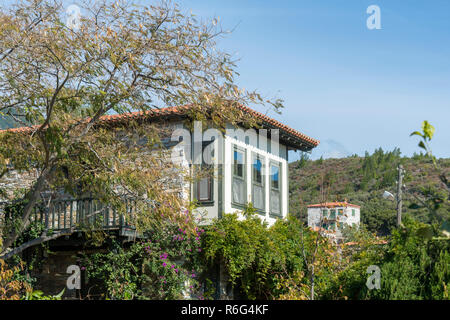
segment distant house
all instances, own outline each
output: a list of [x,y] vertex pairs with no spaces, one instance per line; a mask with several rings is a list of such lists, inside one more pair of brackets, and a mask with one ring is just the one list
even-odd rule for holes
[[322,230],[328,234],[338,238],[342,237],[342,231],[344,226],[359,227],[360,221],[360,206],[346,202],[327,202],[325,203],[307,205],[308,221],[308,226],[316,230]]

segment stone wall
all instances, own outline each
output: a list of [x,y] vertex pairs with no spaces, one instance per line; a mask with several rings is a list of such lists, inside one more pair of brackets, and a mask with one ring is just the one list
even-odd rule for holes
[[23,173],[16,171],[12,171],[7,173],[0,181],[0,189],[5,191],[6,195],[0,195],[0,202],[10,200],[14,198],[14,193],[21,189],[29,189],[36,180],[38,176],[37,170],[32,172],[23,172]]

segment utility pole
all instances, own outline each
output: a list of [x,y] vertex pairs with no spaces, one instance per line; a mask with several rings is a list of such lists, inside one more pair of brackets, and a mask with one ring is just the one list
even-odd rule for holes
[[397,193],[397,226],[400,226],[401,224],[402,204],[402,196],[403,180],[403,176],[404,170],[402,164],[398,165],[398,174]]

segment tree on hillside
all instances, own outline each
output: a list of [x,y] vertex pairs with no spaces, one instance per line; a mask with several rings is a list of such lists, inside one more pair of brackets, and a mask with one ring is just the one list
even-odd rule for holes
[[[29,131],[0,132],[0,180],[12,171],[32,175],[37,173],[30,187],[18,196],[22,207],[18,215],[2,227],[3,244],[0,250],[0,257],[7,258],[29,246],[53,239],[63,234],[44,230],[40,236],[12,250],[20,236],[30,225],[33,208],[44,199],[47,206],[53,194],[62,190],[75,196],[80,192],[93,194],[104,203],[121,208],[118,198],[125,196],[134,198],[140,210],[140,223],[150,223],[159,217],[178,219],[179,213],[184,204],[178,200],[176,194],[166,192],[164,180],[175,174],[173,168],[160,161],[160,155],[140,153],[141,142],[144,137],[149,149],[161,145],[158,139],[165,133],[152,126],[145,127],[131,121],[114,128],[105,127],[100,120],[102,116],[113,113],[121,114],[132,111],[148,111],[163,106],[192,104],[191,118],[203,120],[209,115],[215,126],[223,126],[225,122],[246,122],[252,126],[256,121],[244,115],[236,106],[249,103],[268,104],[276,108],[282,107],[281,100],[265,101],[258,93],[241,90],[235,83],[235,63],[228,54],[216,49],[216,41],[225,33],[215,19],[209,23],[200,22],[192,15],[183,14],[175,3],[163,3],[146,7],[133,5],[126,1],[86,1],[67,14],[60,0],[29,0],[18,2],[0,11],[0,114],[10,116]],[[158,202],[158,208],[149,209],[148,200]]]

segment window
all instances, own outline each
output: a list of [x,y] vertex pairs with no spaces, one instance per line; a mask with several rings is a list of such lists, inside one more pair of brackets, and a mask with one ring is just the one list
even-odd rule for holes
[[335,209],[331,209],[330,214],[330,219],[335,219],[336,217],[336,210]]
[[203,142],[202,151],[202,164],[199,168],[202,176],[196,183],[194,193],[197,200],[200,204],[204,204],[213,202],[213,169],[212,160],[214,156],[214,150],[212,141]]
[[252,172],[252,201],[253,205],[256,209],[263,210],[265,209],[264,185],[263,170],[264,165],[263,164],[264,161],[262,157],[257,155],[253,155]]
[[341,230],[342,232],[343,228],[343,222],[339,222],[338,224],[339,230]]
[[343,209],[338,209],[338,215],[341,216],[343,215]]
[[328,215],[328,211],[329,210],[326,209],[322,210],[322,214],[323,218],[326,218]]
[[355,209],[352,209],[352,217],[356,216],[355,215]]
[[246,201],[246,195],[245,162],[245,151],[236,147],[235,146],[233,154],[233,169],[232,167],[233,172],[232,191],[232,202],[239,205],[245,205]]
[[281,192],[280,173],[280,165],[275,163],[271,163],[270,168],[270,211],[272,214],[280,216],[281,214]]

